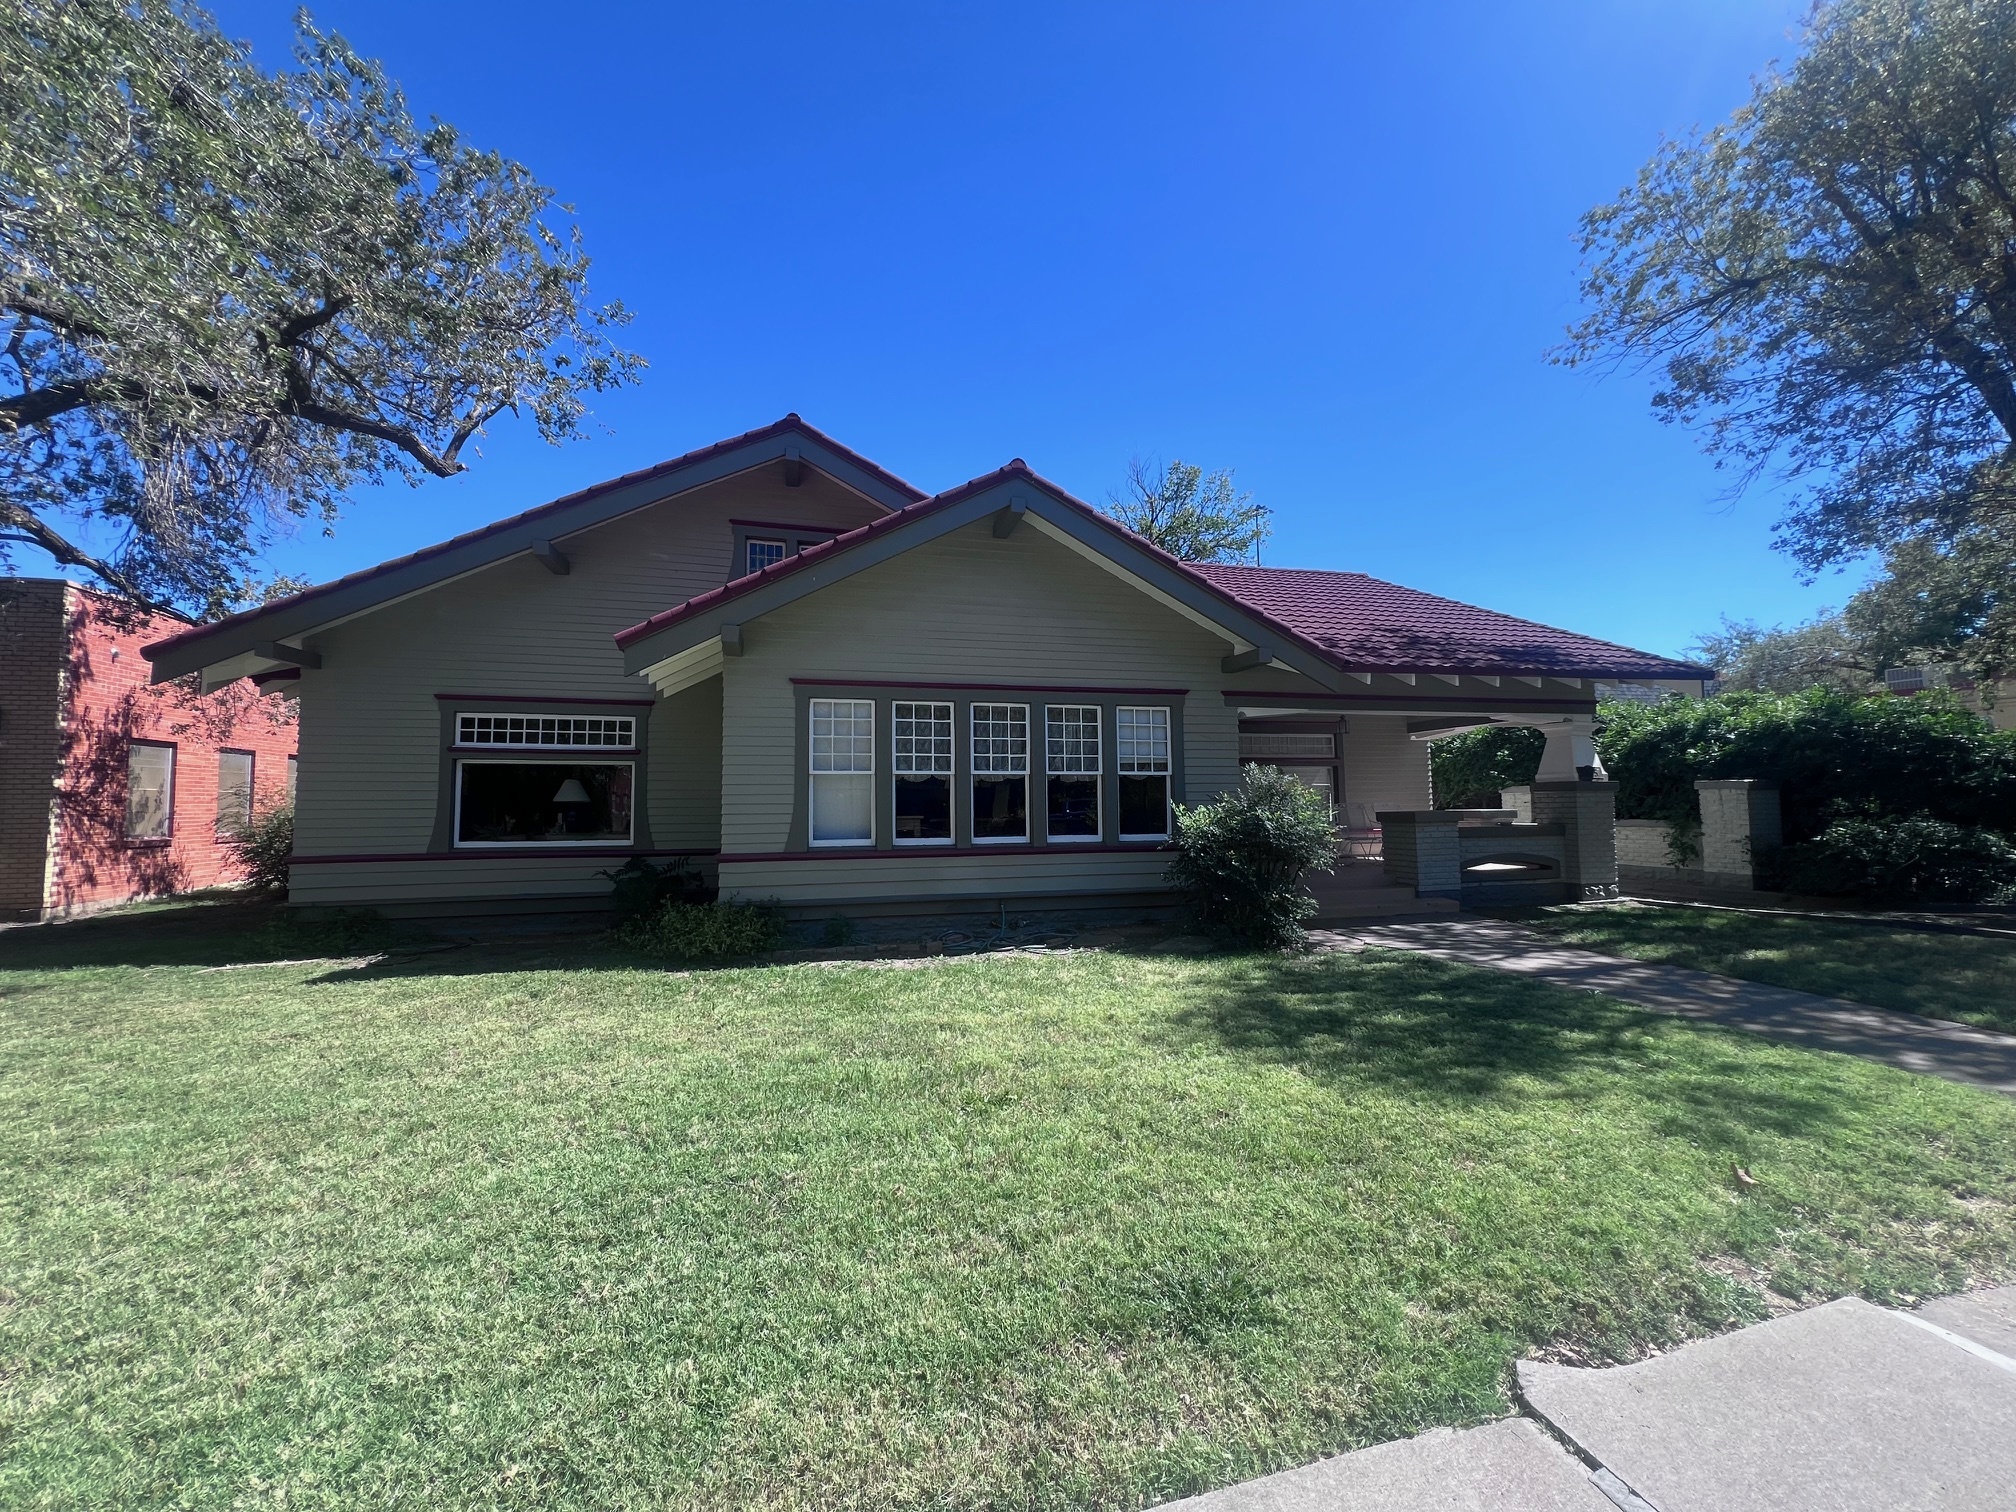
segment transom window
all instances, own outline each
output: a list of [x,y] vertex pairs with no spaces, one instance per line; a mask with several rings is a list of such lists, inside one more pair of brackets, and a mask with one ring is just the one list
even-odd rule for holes
[[1170,782],[1172,773],[1170,712],[1167,707],[1120,706],[1116,711],[1115,751],[1118,776],[1121,839],[1165,839],[1169,833]]
[[873,788],[875,704],[870,700],[813,699],[810,708],[809,797],[809,840],[813,846],[873,844],[874,818]]
[[1028,706],[1023,704],[975,704],[971,706],[971,745],[974,841],[979,844],[1028,841],[1028,780],[1029,758]]
[[953,838],[951,792],[954,763],[953,704],[940,702],[897,702],[892,705],[893,838],[896,845],[949,844]]
[[509,747],[523,749],[629,749],[635,746],[635,718],[628,716],[568,716],[464,713],[457,716],[457,745]]
[[745,574],[752,574],[783,560],[788,553],[788,546],[785,540],[777,538],[749,538],[745,546]]
[[1059,841],[1096,841],[1100,835],[1101,714],[1098,706],[1052,706],[1046,709],[1046,787],[1047,837]]
[[1275,757],[1292,758],[1335,759],[1335,734],[1323,732],[1249,732],[1239,735],[1241,759]]

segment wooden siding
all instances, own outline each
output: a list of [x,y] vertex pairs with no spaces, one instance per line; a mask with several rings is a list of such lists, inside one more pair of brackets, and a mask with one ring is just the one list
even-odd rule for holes
[[[1186,798],[1193,801],[1237,783],[1237,713],[1217,696],[1226,643],[1032,529],[1000,540],[982,520],[744,626],[745,652],[724,662],[723,851],[735,855],[786,851],[797,789],[805,780],[792,677],[1188,689],[1183,728]],[[1026,875],[1031,862],[1089,877],[1100,866],[1115,865],[1132,887],[1142,875],[1159,876],[1160,864],[1117,853],[1108,859],[1088,851],[1065,857],[975,857],[962,862],[957,875],[978,879]],[[765,885],[779,891],[800,876],[829,895],[885,884],[871,880],[898,862],[869,860],[854,864],[824,860],[770,863]],[[960,773],[968,770],[962,729]]]
[[1354,715],[1348,717],[1342,746],[1344,802],[1370,804],[1376,809],[1419,810],[1431,807],[1429,744],[1409,739],[1405,717]]
[[[788,488],[766,467],[560,540],[572,571],[556,576],[530,558],[516,558],[310,638],[324,664],[301,679],[301,763],[296,845],[300,855],[417,854],[428,851],[438,801],[440,730],[436,692],[629,700],[653,698],[649,684],[624,672],[613,632],[721,583],[727,575],[735,518],[755,518],[845,529],[884,512],[810,469],[799,488]],[[702,685],[652,711],[648,805],[656,847],[715,845],[719,774],[719,696]],[[409,892],[412,884],[362,866],[316,870],[309,891],[356,903]],[[573,875],[579,868],[531,857],[512,886],[533,887],[543,875]],[[429,863],[437,891],[448,867],[476,865],[469,878],[504,876],[494,863]]]

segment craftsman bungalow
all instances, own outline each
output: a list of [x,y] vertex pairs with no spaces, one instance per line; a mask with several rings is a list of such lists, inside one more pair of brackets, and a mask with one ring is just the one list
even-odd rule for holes
[[157,680],[199,672],[206,688],[244,677],[300,702],[294,902],[434,914],[599,907],[621,858],[687,856],[716,871],[724,895],[779,899],[799,910],[874,912],[1018,905],[1136,905],[1159,894],[1173,802],[1200,800],[1237,783],[1242,758],[1284,763],[1355,811],[1430,806],[1426,736],[1487,720],[1536,725],[1549,731],[1544,779],[1588,780],[1597,680],[1697,688],[1703,670],[1349,573],[1180,563],[1016,462],[945,492],[929,496],[790,415],[781,421],[353,575],[146,647]]

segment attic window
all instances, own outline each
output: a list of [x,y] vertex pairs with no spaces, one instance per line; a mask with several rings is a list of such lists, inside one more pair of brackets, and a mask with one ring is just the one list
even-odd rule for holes
[[524,749],[583,749],[626,750],[635,747],[635,717],[462,714],[458,715],[456,743],[461,746],[485,746]]
[[744,574],[754,574],[766,567],[782,561],[790,551],[784,539],[752,537],[746,541]]

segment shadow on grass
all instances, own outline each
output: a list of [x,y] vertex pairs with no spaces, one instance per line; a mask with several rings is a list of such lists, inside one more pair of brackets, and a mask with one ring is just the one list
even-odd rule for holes
[[1467,1102],[1596,1096],[1606,1078],[1659,1080],[1659,1097],[1672,1107],[1659,1131],[1674,1137],[1727,1139],[1749,1130],[1808,1135],[1841,1124],[1851,1110],[1852,1082],[1830,1058],[1798,1052],[1760,1077],[1741,1033],[1655,1014],[1611,999],[1400,953],[1369,952],[1307,960],[1248,956],[1200,986],[1184,1005],[1178,1022],[1239,1054],[1294,1067],[1318,1081],[1341,1087],[1377,1083]]

